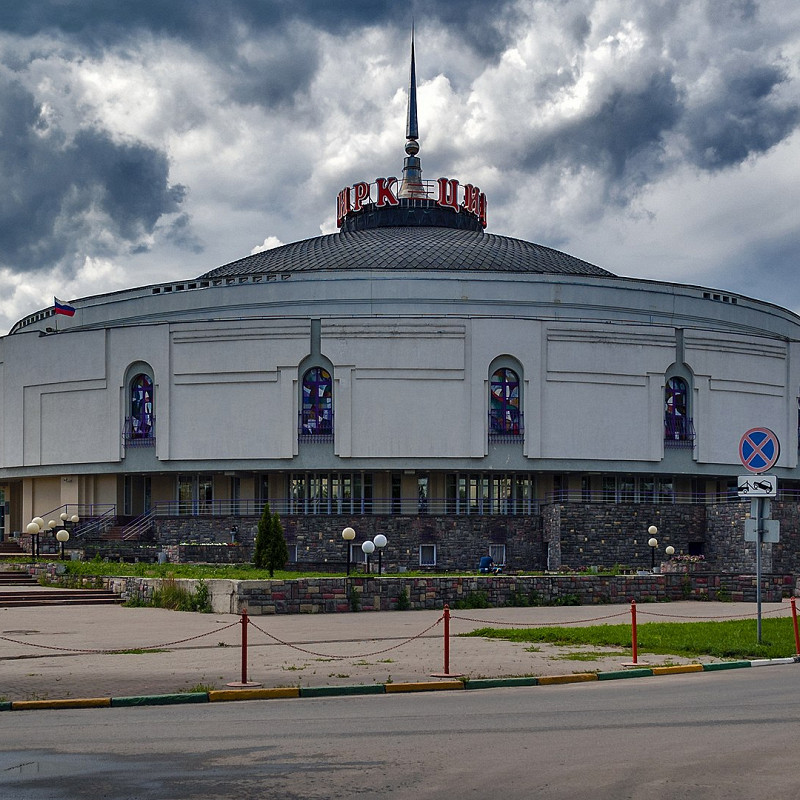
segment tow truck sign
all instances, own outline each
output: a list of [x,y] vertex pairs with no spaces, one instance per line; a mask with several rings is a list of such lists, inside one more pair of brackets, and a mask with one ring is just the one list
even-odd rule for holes
[[769,497],[775,497],[777,494],[777,480],[776,476],[770,475],[751,475],[738,476],[738,496],[744,498]]

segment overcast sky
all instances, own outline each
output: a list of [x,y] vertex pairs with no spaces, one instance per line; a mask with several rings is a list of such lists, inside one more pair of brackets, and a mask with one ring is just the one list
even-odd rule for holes
[[0,21],[0,334],[27,313],[63,300],[197,275],[262,248],[335,231],[337,190],[358,180],[399,174],[402,167],[412,14],[415,18],[420,139],[424,178],[450,177],[478,185],[488,196],[489,231],[555,247],[622,275],[700,284],[762,298],[800,312],[800,4],[797,0],[415,0],[23,0],[1,3]]

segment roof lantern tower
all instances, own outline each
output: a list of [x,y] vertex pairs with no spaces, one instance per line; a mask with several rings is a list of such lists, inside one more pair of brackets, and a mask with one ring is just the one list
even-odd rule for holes
[[419,139],[416,86],[415,37],[412,27],[410,76],[406,128],[405,156],[401,182],[396,177],[378,178],[373,182],[360,181],[341,190],[337,198],[337,224],[342,232],[385,227],[433,227],[480,231],[486,227],[486,198],[479,188],[470,184],[461,185],[458,180],[442,177],[435,181],[423,181],[419,150]]

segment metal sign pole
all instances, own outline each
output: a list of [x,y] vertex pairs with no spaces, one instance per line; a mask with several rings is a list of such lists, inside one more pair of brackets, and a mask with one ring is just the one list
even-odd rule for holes
[[759,497],[757,501],[757,509],[758,507],[757,520],[756,551],[756,576],[757,580],[756,591],[757,613],[757,641],[760,645],[762,641],[762,620],[761,597],[761,554],[763,534],[764,506],[763,498]]

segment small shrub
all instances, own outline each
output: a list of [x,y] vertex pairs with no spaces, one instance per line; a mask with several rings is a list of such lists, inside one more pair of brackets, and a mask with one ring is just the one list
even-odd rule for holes
[[410,609],[410,602],[409,593],[407,587],[404,587],[402,591],[399,594],[397,600],[397,610],[403,611]]
[[462,610],[467,609],[485,609],[490,607],[487,591],[468,592],[463,599],[455,601],[452,605],[453,608]]
[[554,598],[553,599],[551,604],[555,606],[578,606],[582,605],[579,595],[572,593],[565,593],[564,595]]
[[205,582],[201,579],[197,581],[197,586],[195,593],[178,584],[174,578],[170,577],[163,580],[161,587],[154,591],[150,606],[183,611],[197,611],[210,614],[211,610],[209,591]]
[[361,605],[361,594],[356,590],[355,586],[351,586],[348,597],[350,608],[352,612],[359,612]]

